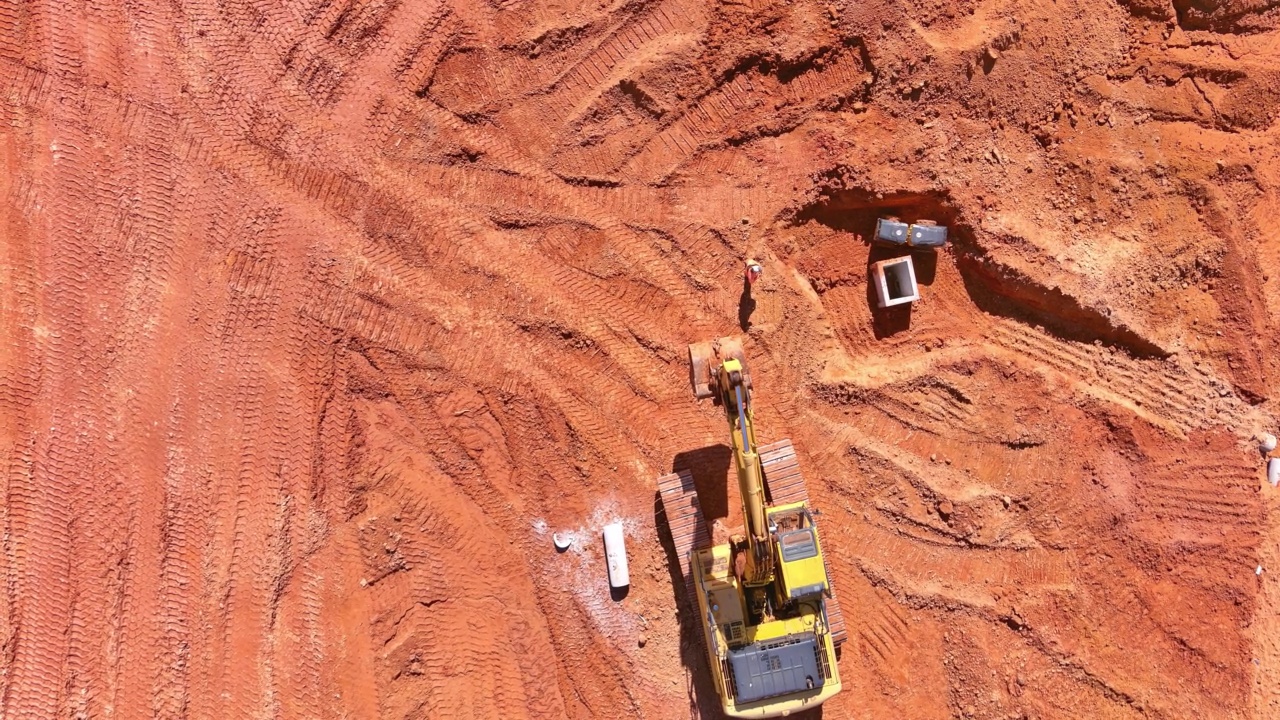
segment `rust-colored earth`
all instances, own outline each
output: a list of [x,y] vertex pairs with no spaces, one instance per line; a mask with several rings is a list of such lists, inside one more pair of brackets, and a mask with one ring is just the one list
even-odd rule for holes
[[[1280,494],[1267,484],[1255,434],[1272,432],[1280,361],[1280,4],[1275,0],[638,1],[176,0],[167,3],[13,2],[0,3],[0,239],[0,405],[4,594],[0,607],[0,716],[7,718],[714,718],[719,713],[655,498],[657,476],[693,466],[717,532],[740,523],[721,415],[688,390],[686,344],[746,330],[761,441],[793,440],[820,520],[850,638],[839,661],[846,688],[819,715],[834,718],[1280,718]],[[923,297],[906,311],[881,312],[867,283],[874,219],[888,214],[949,224],[951,245],[917,267]],[[614,519],[626,523],[633,586],[623,600],[610,598],[598,531]],[[751,296],[742,294],[745,257],[765,266]],[[572,530],[578,544],[557,555],[550,534]]]

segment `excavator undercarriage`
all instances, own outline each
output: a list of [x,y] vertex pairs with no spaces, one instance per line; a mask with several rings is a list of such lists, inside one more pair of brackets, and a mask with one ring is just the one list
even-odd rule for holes
[[750,400],[751,381],[740,340],[729,338],[690,346],[690,378],[696,398],[712,398],[723,407],[730,426],[734,459],[742,500],[745,531],[725,544],[713,546],[699,503],[691,471],[682,470],[658,479],[660,494],[688,598],[696,603],[701,634],[725,713],[733,717],[776,717],[819,705],[841,690],[835,652],[848,634],[831,585],[827,556],[822,552],[817,526],[791,441],[756,445]]

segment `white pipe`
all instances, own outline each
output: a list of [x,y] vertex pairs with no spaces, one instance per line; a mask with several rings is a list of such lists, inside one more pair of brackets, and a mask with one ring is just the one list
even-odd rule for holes
[[1267,470],[1267,474],[1268,482],[1274,487],[1280,484],[1280,458],[1271,458],[1268,463]]
[[629,574],[622,523],[618,522],[604,527],[603,531],[610,585],[614,588],[621,588],[629,586]]

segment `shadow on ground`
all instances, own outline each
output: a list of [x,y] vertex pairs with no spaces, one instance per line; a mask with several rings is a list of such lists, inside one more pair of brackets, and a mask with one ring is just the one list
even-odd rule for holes
[[742,291],[740,295],[738,309],[738,316],[740,328],[744,331],[750,330],[750,318],[756,307],[757,303],[752,295],[750,282],[744,278]]
[[729,513],[728,502],[728,484],[733,451],[730,447],[724,444],[718,444],[676,454],[673,460],[671,472],[689,471],[693,476],[704,518],[710,520],[727,517]]

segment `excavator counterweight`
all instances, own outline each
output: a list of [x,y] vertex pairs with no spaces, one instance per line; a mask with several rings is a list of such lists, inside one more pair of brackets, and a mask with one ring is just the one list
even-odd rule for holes
[[687,591],[694,599],[714,682],[727,716],[756,718],[779,717],[819,705],[842,689],[835,654],[845,635],[844,623],[830,583],[829,568],[792,446],[788,440],[759,447],[754,434],[750,376],[741,341],[734,337],[690,345],[690,380],[696,398],[711,398],[723,409],[728,425],[742,504],[744,532],[723,545],[711,545],[690,472],[682,471],[659,478],[659,490]]

